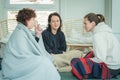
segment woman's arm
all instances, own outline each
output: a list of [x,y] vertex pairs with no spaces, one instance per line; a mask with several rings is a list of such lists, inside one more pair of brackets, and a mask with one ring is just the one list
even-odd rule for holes
[[94,37],[94,40],[93,45],[94,43],[93,48],[95,53],[95,57],[99,59],[104,62],[106,61],[107,54],[110,54],[106,52],[109,52],[107,51],[108,49],[107,50],[108,46],[107,45],[108,43],[103,33],[103,36],[102,34],[100,35],[96,34]]
[[66,47],[67,49],[66,42],[66,41],[64,33],[62,33],[60,44],[62,44],[60,46],[60,50],[63,50],[61,51],[66,52]]
[[50,39],[48,39],[48,34],[47,36],[45,32],[44,34],[44,30],[42,34],[43,40],[43,41],[45,48],[46,49],[48,53],[53,53],[52,49],[49,47],[50,41]]
[[41,24],[37,24],[35,27],[35,39],[38,43],[39,39],[39,37],[40,37],[43,30],[42,29],[40,25]]

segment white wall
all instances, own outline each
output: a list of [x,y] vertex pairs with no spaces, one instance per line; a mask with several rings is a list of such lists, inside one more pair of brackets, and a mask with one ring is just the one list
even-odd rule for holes
[[112,29],[119,41],[120,41],[120,11],[119,7],[120,3],[120,0],[112,0]]
[[[91,12],[100,13],[104,15],[105,15],[105,0],[59,0],[59,1],[61,3],[56,5],[60,5],[59,10],[55,10],[59,12],[60,12],[61,16],[63,20],[70,19],[80,19],[84,17],[87,13]],[[6,11],[6,7],[7,7],[5,3],[8,1],[6,0],[0,0],[0,12],[3,14],[2,15],[0,14],[0,20],[2,17],[2,19],[6,18],[5,13],[2,13],[2,12],[5,12]],[[24,7],[26,7],[25,5]],[[58,9],[57,7],[56,9]],[[8,6],[9,8],[9,5]],[[2,11],[1,10],[2,8]]]
[[1,0],[0,1],[0,20],[1,22],[1,17],[2,7]]
[[84,17],[87,13],[91,12],[100,13],[104,15],[105,15],[105,0],[61,0],[61,5],[60,9],[61,7],[60,12],[63,20],[70,19],[80,19]]
[[112,27],[112,0],[105,0],[105,19],[107,20],[105,20],[107,24],[111,27]]
[[120,0],[112,0],[112,28],[114,33],[120,33],[120,10],[119,6],[120,4]]
[[5,4],[4,6],[5,0],[0,0],[0,20],[4,20],[6,16],[5,9]]
[[[1,8],[2,10],[1,0],[0,1],[0,11],[2,11]],[[1,20],[1,12],[0,14],[0,22]]]

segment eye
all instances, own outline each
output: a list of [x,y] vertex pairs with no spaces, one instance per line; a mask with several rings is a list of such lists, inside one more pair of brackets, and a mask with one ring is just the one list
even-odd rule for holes
[[51,21],[51,23],[54,23],[56,21]]
[[57,18],[57,22],[60,22],[59,18],[58,20]]

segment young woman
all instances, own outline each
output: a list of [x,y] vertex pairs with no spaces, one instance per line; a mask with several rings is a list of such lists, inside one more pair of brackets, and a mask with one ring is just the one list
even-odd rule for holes
[[[24,8],[18,12],[17,18],[18,26],[17,24],[16,28],[12,34],[6,46],[6,47],[3,58],[2,63],[2,71],[4,80],[60,80],[60,77],[57,71],[52,63],[53,59],[49,53],[45,50],[44,45],[42,39],[41,32],[41,28],[38,26],[36,26],[36,31],[34,34],[32,31],[32,34],[30,29],[32,29],[35,25],[35,19],[36,15],[34,10],[26,8]],[[35,39],[35,37],[39,38],[39,39],[38,43]]]
[[65,52],[66,50],[66,42],[64,34],[61,30],[62,25],[62,21],[60,15],[59,14],[55,12],[56,13],[51,13],[48,18],[48,28],[42,32],[43,40],[45,47],[48,52],[48,53],[53,54],[60,54]]
[[[93,34],[93,51],[86,55],[85,58],[75,59],[72,60],[72,69],[73,67],[72,71],[79,79],[84,78],[100,78],[104,79],[113,77],[117,76],[120,72],[120,58],[119,60],[120,52],[120,44],[116,37],[115,36],[112,32],[111,28],[107,25],[105,24],[105,20],[103,16],[100,14],[91,13],[87,14],[84,18],[84,25],[87,32],[91,31]],[[94,57],[93,55],[94,53]]]
[[[42,32],[43,41],[46,49],[48,52],[48,53],[52,54],[52,55],[54,58],[54,64],[57,69],[61,72],[71,71],[71,67],[70,62],[72,58],[76,58],[77,56],[77,58],[82,56],[82,52],[81,51],[77,51],[73,50],[75,51],[70,51],[66,52],[66,42],[64,33],[61,31],[62,23],[62,21],[60,15],[58,13],[54,12],[55,13],[51,13],[48,18],[48,28]],[[61,54],[64,53],[66,54]],[[58,55],[53,55],[56,54]]]

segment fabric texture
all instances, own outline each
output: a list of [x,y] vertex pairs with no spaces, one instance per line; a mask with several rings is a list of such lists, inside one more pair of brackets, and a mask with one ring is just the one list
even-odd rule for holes
[[120,62],[119,58],[120,54],[120,44],[118,40],[113,33],[111,28],[103,22],[100,23],[96,26],[95,27],[93,31],[93,49],[95,56],[96,57],[92,58],[93,61],[98,62],[103,62],[111,69],[120,69]]
[[73,50],[69,51],[65,52],[67,53],[54,55],[52,56],[55,58],[54,63],[55,67],[57,68],[59,72],[71,72],[72,66],[71,68],[71,64],[70,64],[72,59],[75,58],[79,58],[83,56],[83,52],[82,52],[78,50]]
[[98,79],[104,79],[102,80],[111,78],[111,76],[108,68],[105,63],[98,63],[94,62],[90,59],[87,57],[90,57],[91,54],[91,58],[93,56],[93,52],[90,53],[89,52],[89,56],[87,53],[88,56],[83,57],[85,58],[76,58],[72,59],[71,63],[72,69],[73,76],[74,75],[80,80],[84,79],[88,79],[92,78],[93,80],[93,78]]
[[58,31],[55,35],[50,32],[50,30],[46,29],[48,30],[45,30],[42,32],[43,40],[45,47],[48,52],[49,53],[60,54],[64,52],[65,52],[67,47],[66,46],[66,42],[64,33],[62,31]]
[[56,69],[52,63],[52,62],[54,59],[45,49],[43,44],[42,37],[42,36],[40,37],[38,43],[35,39],[34,33],[31,33],[31,32],[27,27],[20,23],[19,22],[15,30],[11,36],[6,46],[6,47],[3,58],[2,63],[2,72],[4,80],[60,80],[60,78],[59,74]]

